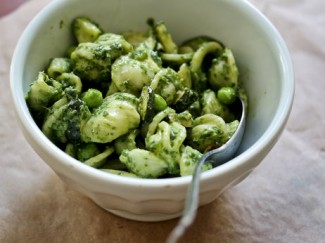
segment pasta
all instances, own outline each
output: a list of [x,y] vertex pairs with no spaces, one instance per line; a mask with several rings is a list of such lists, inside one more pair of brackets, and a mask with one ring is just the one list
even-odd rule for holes
[[[232,51],[220,42],[205,36],[198,36],[177,45],[163,22],[156,23],[150,18],[148,30],[137,32],[128,31],[120,34],[104,32],[95,22],[85,17],[78,17],[70,24],[75,38],[75,45],[68,49],[66,56],[52,58],[47,66],[30,85],[29,91],[26,95],[26,101],[33,117],[45,135],[61,149],[81,162],[105,172],[124,176],[146,178],[164,178],[191,175],[196,165],[207,151],[221,146],[229,140],[238,127],[238,116],[232,105],[240,94],[247,100],[246,93],[238,80],[239,72]],[[208,170],[213,167],[210,162],[203,166],[202,171]]]

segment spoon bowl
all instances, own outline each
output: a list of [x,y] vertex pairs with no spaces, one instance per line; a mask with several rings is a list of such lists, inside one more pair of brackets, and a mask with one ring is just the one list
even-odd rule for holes
[[182,216],[178,224],[171,233],[168,239],[167,243],[173,243],[177,241],[184,233],[187,227],[189,227],[193,222],[195,218],[198,206],[199,198],[199,187],[201,171],[202,166],[207,162],[212,163],[215,167],[220,165],[228,161],[233,158],[237,151],[241,142],[242,138],[244,134],[246,122],[246,114],[247,108],[244,100],[240,97],[238,97],[236,103],[239,103],[240,111],[241,114],[239,124],[234,134],[225,144],[218,148],[211,150],[204,155],[197,165],[194,171],[191,182],[188,189],[185,205],[184,211]]

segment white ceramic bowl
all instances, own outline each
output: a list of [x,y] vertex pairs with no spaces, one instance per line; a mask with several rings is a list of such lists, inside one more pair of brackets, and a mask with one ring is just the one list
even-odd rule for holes
[[131,219],[143,221],[157,221],[170,219],[181,215],[187,190],[191,177],[164,179],[144,179],[128,178],[105,173],[81,163],[67,155],[48,140],[37,126],[29,113],[24,97],[29,85],[35,78],[38,72],[43,69],[51,57],[62,56],[71,43],[70,23],[73,18],[81,15],[88,16],[101,25],[106,32],[118,32],[130,30],[147,30],[146,19],[150,17],[164,21],[176,42],[198,35],[207,35],[220,40],[233,50],[241,72],[241,77],[249,96],[249,111],[246,131],[237,156],[228,162],[203,174],[201,180],[200,205],[212,202],[224,191],[242,180],[259,164],[272,148],[283,130],[290,112],[294,94],[294,80],[291,60],[285,43],[275,28],[258,10],[245,0],[167,0],[163,1],[145,0],[130,1],[112,0],[55,0],[40,12],[30,23],[20,38],[13,56],[11,70],[11,89],[19,122],[26,138],[39,155],[57,174],[62,180],[72,188],[87,196],[100,206],[117,215]]

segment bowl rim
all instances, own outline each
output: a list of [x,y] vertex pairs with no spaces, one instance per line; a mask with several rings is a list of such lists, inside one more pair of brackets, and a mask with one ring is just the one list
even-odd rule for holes
[[[21,56],[26,56],[27,48],[31,43],[29,32],[33,32],[39,28],[41,24],[40,20],[44,18],[53,11],[56,11],[65,0],[57,0],[51,2],[42,9],[31,21],[27,26],[19,39],[13,54],[10,70],[10,86],[16,113],[19,124],[23,129],[26,139],[33,143],[37,143],[41,147],[43,151],[47,151],[52,158],[57,157],[64,169],[72,171],[74,175],[81,174],[87,177],[106,183],[125,185],[142,186],[152,188],[168,186],[185,186],[190,183],[192,176],[177,177],[173,178],[159,179],[131,178],[107,173],[84,164],[68,155],[51,142],[41,131],[32,118],[28,110],[27,105],[21,105],[25,103],[24,97],[18,92],[22,90],[22,84],[17,81],[16,72],[15,70],[22,67],[23,60],[20,59]],[[294,95],[294,77],[293,68],[290,55],[287,47],[279,32],[265,15],[252,4],[246,0],[239,1],[235,0],[229,0],[226,2],[242,9],[252,16],[270,32],[278,51],[283,71],[282,77],[286,82],[282,82],[280,99],[278,106],[282,109],[277,109],[272,120],[266,130],[258,140],[247,149],[230,161],[202,174],[201,181],[209,180],[225,173],[228,173],[244,163],[250,163],[257,154],[261,154],[266,146],[275,144],[275,137],[281,133],[288,119],[292,106]]]

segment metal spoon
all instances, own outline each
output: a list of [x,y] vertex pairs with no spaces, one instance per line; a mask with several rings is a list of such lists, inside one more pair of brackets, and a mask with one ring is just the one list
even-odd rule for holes
[[230,160],[235,154],[241,142],[244,133],[246,122],[246,110],[245,103],[243,99],[239,97],[237,102],[240,103],[240,109],[241,114],[240,121],[238,127],[236,131],[230,139],[222,146],[216,149],[210,151],[205,154],[197,165],[194,172],[191,183],[189,187],[186,199],[185,206],[182,217],[167,239],[167,243],[176,243],[179,239],[184,233],[187,228],[192,224],[195,218],[198,206],[199,192],[199,186],[201,170],[202,166],[208,161],[213,163],[214,167],[222,164]]

